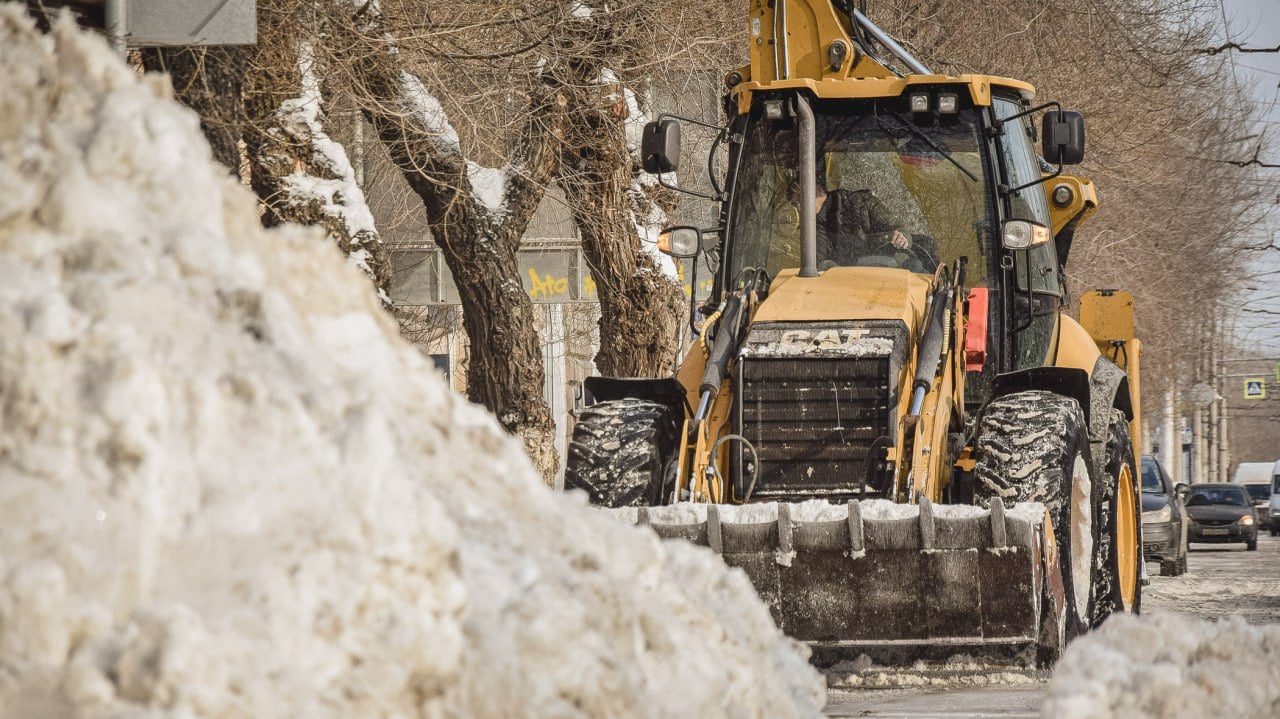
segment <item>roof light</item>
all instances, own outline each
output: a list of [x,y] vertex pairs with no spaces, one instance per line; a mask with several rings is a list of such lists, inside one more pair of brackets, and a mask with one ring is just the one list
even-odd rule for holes
[[940,114],[955,114],[958,110],[958,96],[954,93],[941,93],[938,97],[938,102],[937,109]]
[[929,112],[929,102],[930,98],[928,93],[915,93],[910,96],[910,108],[913,113]]

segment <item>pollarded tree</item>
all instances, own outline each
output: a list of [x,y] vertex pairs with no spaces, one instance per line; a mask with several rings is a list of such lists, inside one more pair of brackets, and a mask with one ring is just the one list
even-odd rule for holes
[[[494,412],[505,429],[523,440],[535,466],[550,480],[558,465],[553,440],[554,425],[543,393],[544,373],[541,343],[534,321],[534,308],[520,281],[517,254],[525,231],[555,171],[559,153],[564,101],[547,78],[552,57],[507,76],[498,106],[511,112],[507,136],[497,143],[474,127],[457,127],[436,94],[454,77],[462,87],[466,76],[448,74],[459,69],[438,51],[448,33],[469,25],[472,32],[497,25],[520,29],[507,35],[490,34],[493,54],[500,55],[535,25],[556,22],[556,16],[509,3],[470,3],[429,10],[415,3],[359,3],[335,35],[331,48],[336,60],[348,68],[356,101],[422,205],[433,239],[441,247],[460,296],[471,351],[467,396]],[[454,95],[452,105],[462,111],[467,107]],[[497,166],[487,166],[475,158],[492,158]],[[421,75],[433,80],[430,89]]]
[[575,222],[581,234],[583,253],[591,269],[600,304],[600,345],[594,363],[603,374],[613,376],[661,376],[670,373],[677,345],[682,299],[671,262],[656,252],[656,235],[667,217],[658,200],[658,184],[639,167],[639,139],[645,120],[635,92],[627,86],[619,73],[630,74],[651,57],[655,49],[636,28],[653,25],[653,13],[662,11],[662,4],[611,4],[585,1],[577,3],[558,40],[565,76],[557,78],[566,98],[566,128],[557,182],[563,187]]

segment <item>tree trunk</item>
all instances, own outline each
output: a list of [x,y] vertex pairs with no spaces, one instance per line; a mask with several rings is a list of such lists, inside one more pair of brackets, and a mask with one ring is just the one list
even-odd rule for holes
[[443,111],[419,80],[401,67],[402,58],[370,8],[364,15],[363,38],[348,44],[352,55],[347,61],[367,94],[357,100],[407,182],[423,203],[433,240],[441,247],[463,304],[463,324],[470,342],[471,357],[468,375],[468,397],[492,411],[507,431],[523,439],[529,455],[548,483],[554,479],[559,461],[554,444],[554,424],[543,391],[545,377],[540,336],[534,327],[534,307],[520,280],[517,257],[521,239],[551,177],[557,157],[559,137],[556,129],[562,103],[545,85],[534,83],[527,91],[526,123],[505,154],[509,159],[501,205],[487,208],[478,198],[469,178],[480,167],[466,160]]
[[594,362],[603,375],[623,377],[651,377],[671,375],[684,299],[676,280],[661,271],[655,246],[644,247],[640,233],[648,228],[652,199],[638,181],[641,171],[628,146],[627,122],[643,122],[633,95],[629,94],[604,63],[617,56],[620,45],[614,25],[631,20],[623,11],[598,10],[577,21],[578,40],[592,51],[579,51],[570,66],[572,79],[564,90],[569,100],[566,136],[558,182],[564,187],[572,214],[582,236],[582,248],[596,286],[600,305],[600,347]]
[[630,377],[668,376],[671,372],[678,339],[679,318],[683,304],[678,284],[661,272],[653,255],[642,247],[636,224],[634,203],[648,201],[633,191],[633,174],[620,119],[596,108],[579,106],[572,109],[573,137],[593,137],[595,142],[565,149],[566,168],[559,178],[582,236],[582,249],[592,274],[600,304],[600,347],[594,361],[599,371],[607,376]]

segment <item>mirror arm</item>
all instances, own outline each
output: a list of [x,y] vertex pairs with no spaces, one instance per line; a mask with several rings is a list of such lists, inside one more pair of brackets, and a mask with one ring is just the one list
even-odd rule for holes
[[1056,101],[1051,101],[1023,111],[1005,118],[999,118],[999,124],[1003,124],[1029,115],[1051,107],[1057,109],[1060,114],[1062,110],[1060,103]]
[[655,121],[660,122],[665,119],[669,118],[720,131],[708,156],[708,172],[711,184],[715,192],[711,194],[704,193],[670,184],[664,180],[662,172],[654,173],[659,183],[662,187],[686,194],[718,202],[723,200],[723,190],[719,186],[712,172],[711,158],[715,148],[722,140],[728,128],[721,125],[712,124],[699,120],[671,113],[661,113]]
[[1055,172],[1047,176],[1042,176],[1037,179],[1011,189],[1005,188],[1001,188],[1005,197],[1010,196],[1019,192],[1024,189],[1043,184],[1058,177],[1063,173],[1064,165],[1059,163]]
[[663,179],[663,175],[668,173],[654,173],[659,183],[662,187],[686,194],[714,201],[720,201],[724,198],[719,194],[708,194],[674,185],[668,183]]
[[[997,123],[1002,129],[1005,124],[1048,108],[1055,108],[1060,114],[1062,110],[1060,103],[1056,101],[1051,101],[1023,111],[1005,118],[1000,118]],[[1011,189],[1002,189],[1004,195],[1009,196],[1033,186],[1043,184],[1062,175],[1064,166],[1060,161],[1056,170],[1053,174]]]

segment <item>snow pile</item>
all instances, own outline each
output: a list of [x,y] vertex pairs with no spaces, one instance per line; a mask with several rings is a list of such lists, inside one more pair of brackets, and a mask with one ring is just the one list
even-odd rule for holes
[[1236,616],[1216,623],[1164,613],[1144,616],[1114,615],[1099,629],[1071,643],[1056,668],[1041,714],[1052,719],[1130,717],[1280,716],[1280,625],[1251,626]]
[[816,714],[824,687],[799,646],[779,633],[746,579],[706,551],[659,541],[543,487],[519,448],[488,415],[450,393],[380,309],[367,281],[317,231],[262,231],[253,199],[211,162],[194,117],[167,99],[164,81],[134,76],[97,40],[61,22],[50,39],[36,33],[19,5],[0,6],[0,65],[6,72],[0,115],[0,514],[0,717],[794,716]]

